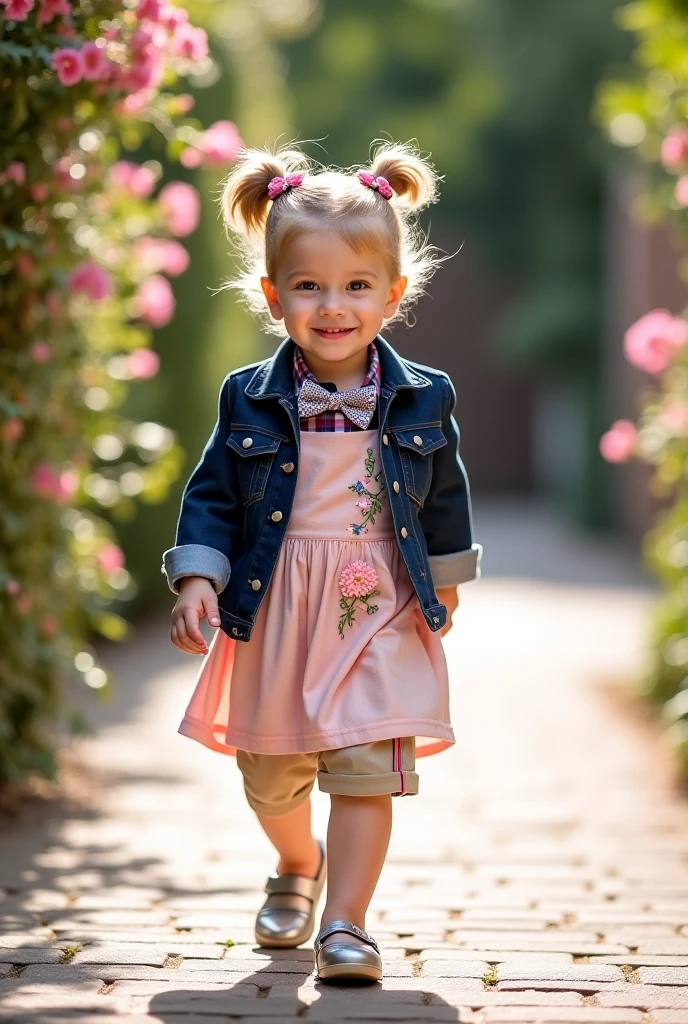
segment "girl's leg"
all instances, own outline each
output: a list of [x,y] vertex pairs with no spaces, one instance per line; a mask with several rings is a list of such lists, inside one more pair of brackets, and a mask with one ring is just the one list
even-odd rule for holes
[[[392,799],[390,795],[365,797],[331,794],[331,811],[327,836],[328,864],[327,902],[322,917],[322,926],[336,919],[344,919],[365,930],[365,916],[385,860],[391,832],[392,816]],[[340,939],[340,933],[334,933],[325,942]],[[354,938],[347,935],[347,941],[357,942]]]
[[311,826],[311,802],[310,797],[291,812],[280,815],[267,815],[257,814],[258,820],[267,836],[279,854],[278,875],[290,874],[316,877],[320,864],[320,848],[312,833]]
[[[258,820],[265,833],[279,854],[277,875],[298,875],[309,878],[317,878],[321,864],[321,850],[311,831],[311,802],[309,797],[294,810],[282,815],[264,815],[257,813]],[[290,904],[293,908],[311,912],[311,903],[304,896],[290,896]]]

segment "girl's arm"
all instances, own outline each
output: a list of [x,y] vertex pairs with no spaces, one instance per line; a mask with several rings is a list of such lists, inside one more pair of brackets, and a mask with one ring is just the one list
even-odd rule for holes
[[179,593],[178,581],[183,577],[202,576],[210,580],[217,594],[225,590],[231,574],[231,556],[241,521],[235,465],[227,450],[226,439],[230,432],[232,376],[228,375],[223,382],[219,393],[217,422],[198,463],[185,486],[177,526],[175,546],[164,552],[162,571],[166,574],[169,587],[175,594]]
[[441,429],[449,442],[433,453],[433,472],[431,486],[423,507],[419,513],[419,520],[426,539],[433,582],[436,590],[452,587],[479,577],[482,546],[474,542],[469,484],[466,472],[458,452],[460,432],[452,413],[456,404],[456,392],[449,378],[444,375],[441,379],[445,392],[445,401]]

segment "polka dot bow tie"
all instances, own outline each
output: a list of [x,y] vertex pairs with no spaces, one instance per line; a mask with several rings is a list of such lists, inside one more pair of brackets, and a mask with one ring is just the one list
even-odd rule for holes
[[341,410],[354,424],[363,429],[367,428],[375,410],[377,401],[377,391],[374,384],[339,392],[330,392],[308,377],[303,383],[298,398],[299,418],[309,418],[325,411]]

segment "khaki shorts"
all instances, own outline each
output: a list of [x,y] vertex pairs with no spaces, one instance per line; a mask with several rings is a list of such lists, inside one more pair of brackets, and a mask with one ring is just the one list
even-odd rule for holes
[[282,815],[292,811],[307,799],[317,777],[320,790],[330,794],[351,796],[414,795],[418,793],[418,776],[415,771],[415,737],[403,737],[319,752],[270,755],[243,751],[237,751],[237,763],[243,777],[247,800],[252,809],[262,815]]

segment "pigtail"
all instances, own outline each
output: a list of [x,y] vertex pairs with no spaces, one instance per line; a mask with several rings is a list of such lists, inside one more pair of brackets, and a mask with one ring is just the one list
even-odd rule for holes
[[225,229],[245,236],[263,233],[271,201],[268,193],[268,185],[273,178],[308,169],[308,160],[300,151],[285,149],[273,153],[267,150],[253,149],[244,149],[240,152],[238,162],[225,180],[220,202]]
[[374,150],[372,162],[368,169],[373,176],[386,178],[395,194],[395,199],[410,211],[420,210],[427,205],[436,201],[438,197],[437,184],[439,179],[431,163],[422,157],[418,149],[410,143],[383,143]]

